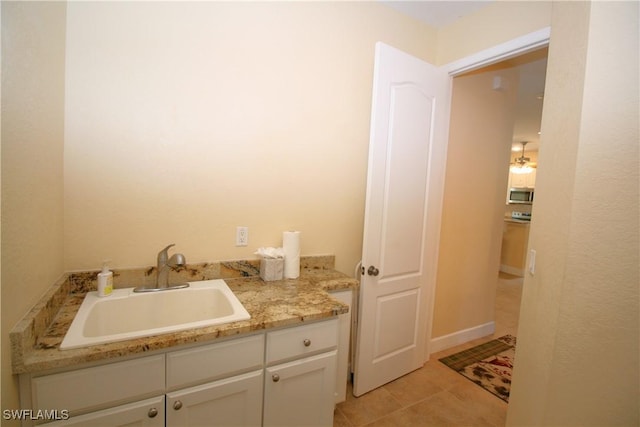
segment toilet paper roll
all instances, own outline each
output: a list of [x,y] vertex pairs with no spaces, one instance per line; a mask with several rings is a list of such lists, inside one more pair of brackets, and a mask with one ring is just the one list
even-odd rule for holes
[[284,267],[284,279],[294,279],[299,277],[300,273],[300,231],[285,231],[283,235]]

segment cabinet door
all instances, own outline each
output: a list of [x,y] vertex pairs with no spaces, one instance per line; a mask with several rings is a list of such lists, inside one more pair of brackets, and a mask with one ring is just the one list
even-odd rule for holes
[[523,188],[527,186],[526,183],[526,174],[524,174],[510,173],[510,187],[513,188]]
[[524,276],[526,261],[528,240],[530,224],[521,224],[509,222],[505,222],[502,243],[500,263],[500,271],[510,274],[522,277]]
[[287,426],[299,427],[306,426],[332,426],[333,422],[335,382],[336,378],[336,350],[330,352],[266,368],[264,410],[264,426],[282,427]]
[[535,188],[536,173],[536,169],[533,169],[530,173],[524,174],[518,174],[510,172],[509,181],[509,188]]
[[214,382],[181,390],[167,394],[166,427],[218,426],[257,426],[261,425],[263,371],[260,370]]
[[537,169],[533,169],[531,173],[527,174],[527,187],[531,188],[535,188],[535,184],[536,178]]
[[45,424],[49,427],[75,426],[84,427],[165,427],[165,413],[164,396],[160,396],[154,398],[119,406],[112,408],[78,416],[74,416],[67,420]]

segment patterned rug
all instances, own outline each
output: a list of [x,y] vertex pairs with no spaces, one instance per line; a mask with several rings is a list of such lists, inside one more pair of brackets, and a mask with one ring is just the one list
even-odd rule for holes
[[516,337],[510,335],[506,335],[496,339],[464,351],[439,359],[441,362],[508,403],[515,352]]

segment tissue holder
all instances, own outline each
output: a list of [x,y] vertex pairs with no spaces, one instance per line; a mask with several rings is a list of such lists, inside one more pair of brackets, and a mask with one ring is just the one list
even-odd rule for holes
[[282,280],[284,271],[284,258],[262,258],[260,262],[260,275],[261,279],[265,281],[269,281]]

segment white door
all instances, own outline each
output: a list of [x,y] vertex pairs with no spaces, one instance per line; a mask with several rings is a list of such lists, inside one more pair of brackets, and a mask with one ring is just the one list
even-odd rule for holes
[[449,109],[450,79],[445,71],[389,46],[378,43],[376,48],[364,235],[360,301],[354,382],[354,395],[359,396],[420,367],[428,357],[426,346],[431,327],[431,314],[440,224]]

